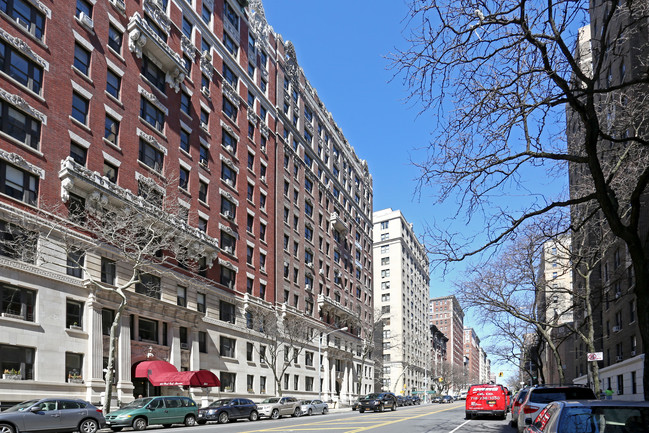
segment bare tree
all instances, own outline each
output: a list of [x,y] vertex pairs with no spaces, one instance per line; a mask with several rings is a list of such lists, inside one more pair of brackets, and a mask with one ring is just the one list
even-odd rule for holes
[[[11,256],[47,267],[67,268],[84,280],[84,286],[110,293],[119,305],[110,329],[108,361],[105,378],[104,414],[110,413],[120,319],[127,305],[131,290],[160,299],[161,291],[159,278],[163,276],[186,280],[201,279],[195,274],[211,266],[218,249],[218,242],[196,228],[187,224],[188,215],[178,203],[177,196],[168,191],[174,191],[173,176],[169,175],[165,184],[151,179],[141,181],[139,197],[116,186],[111,186],[112,195],[96,190],[84,198],[68,193],[63,182],[63,204],[42,204],[35,214],[20,212],[11,216],[3,223],[0,250]],[[99,258],[109,253],[117,258],[129,274],[122,274],[115,280],[108,278],[91,265],[90,257]],[[62,165],[71,164],[73,169],[84,170],[68,158]],[[30,242],[29,254],[20,251],[25,242]],[[87,173],[91,177],[97,173]]]
[[306,327],[303,319],[298,316],[271,307],[267,308],[257,305],[250,306],[245,310],[248,332],[256,339],[263,339],[259,347],[255,346],[261,361],[268,365],[272,371],[277,393],[280,397],[282,393],[282,385],[281,380],[289,367],[297,363],[298,357],[306,345],[316,337],[312,328]]
[[[430,148],[430,158],[417,163],[421,170],[420,191],[429,186],[439,190],[440,201],[457,196],[458,214],[465,212],[469,221],[478,216],[485,220],[473,237],[440,228],[431,227],[432,247],[447,263],[479,254],[513,236],[528,221],[546,213],[568,213],[569,207],[586,206],[590,211],[579,214],[573,225],[582,228],[596,213],[601,215],[613,234],[626,244],[635,279],[634,291],[640,312],[649,310],[649,254],[647,231],[642,224],[648,212],[644,204],[649,180],[647,120],[644,102],[647,94],[647,4],[642,2],[574,1],[545,2],[520,0],[459,2],[411,1],[409,47],[394,55],[395,66],[411,89],[410,96],[438,115],[438,123]],[[566,175],[569,165],[571,176],[570,194],[549,195],[542,179]],[[643,341],[649,341],[649,314],[638,318]],[[518,205],[501,197],[514,193],[530,195]],[[645,399],[649,398],[649,375],[644,376]],[[588,24],[593,32],[577,30]],[[649,371],[649,357],[645,356],[645,371]],[[566,109],[571,117],[566,129]],[[564,131],[570,135],[569,146]]]

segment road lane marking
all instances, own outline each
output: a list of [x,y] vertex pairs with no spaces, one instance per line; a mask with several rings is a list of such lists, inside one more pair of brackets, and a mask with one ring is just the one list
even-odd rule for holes
[[457,407],[450,407],[446,409],[443,409],[431,412],[428,412],[413,416],[399,419],[393,420],[367,427],[364,427],[353,430],[349,430],[344,433],[356,433],[372,429],[377,428],[396,423],[404,421],[418,418],[433,414],[458,408]]
[[466,421],[448,433],[453,433],[455,432],[465,425],[471,421],[471,419],[470,419]]

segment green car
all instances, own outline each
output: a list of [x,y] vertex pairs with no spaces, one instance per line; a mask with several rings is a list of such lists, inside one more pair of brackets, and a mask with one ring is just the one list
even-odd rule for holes
[[172,424],[183,424],[187,426],[192,426],[196,424],[198,409],[196,403],[191,399],[187,397],[165,396],[158,397],[150,397],[137,399],[126,406],[107,415],[106,416],[106,425],[116,432],[120,431],[125,427],[132,427],[135,431],[145,430],[148,425],[162,425],[169,428]]

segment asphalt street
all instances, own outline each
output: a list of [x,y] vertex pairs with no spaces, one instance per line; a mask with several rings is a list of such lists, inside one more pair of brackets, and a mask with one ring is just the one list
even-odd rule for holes
[[[256,422],[244,421],[231,422],[227,424],[210,424],[192,427],[176,427],[165,429],[158,427],[150,427],[146,430],[156,431],[195,433],[253,433],[272,432],[277,433],[286,432],[315,433],[320,432],[343,433],[358,433],[362,432],[381,433],[476,433],[480,432],[491,433],[515,433],[515,429],[509,426],[509,420],[504,421],[499,419],[485,418],[464,420],[464,401],[446,405],[434,404],[399,408],[393,412],[374,413],[368,412],[361,414],[350,409],[332,411],[326,415],[305,416],[297,418],[285,417],[279,420],[264,419]],[[132,429],[124,429],[125,432]]]

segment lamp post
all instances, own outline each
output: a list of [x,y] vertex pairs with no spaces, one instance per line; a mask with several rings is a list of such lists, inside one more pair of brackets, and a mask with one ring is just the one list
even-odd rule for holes
[[335,332],[340,331],[345,331],[349,328],[345,326],[341,328],[333,330],[323,335],[321,334],[318,341],[318,359],[319,363],[318,372],[319,399],[322,400],[321,394],[322,392],[321,371],[322,367],[321,352],[321,347],[323,338]]

